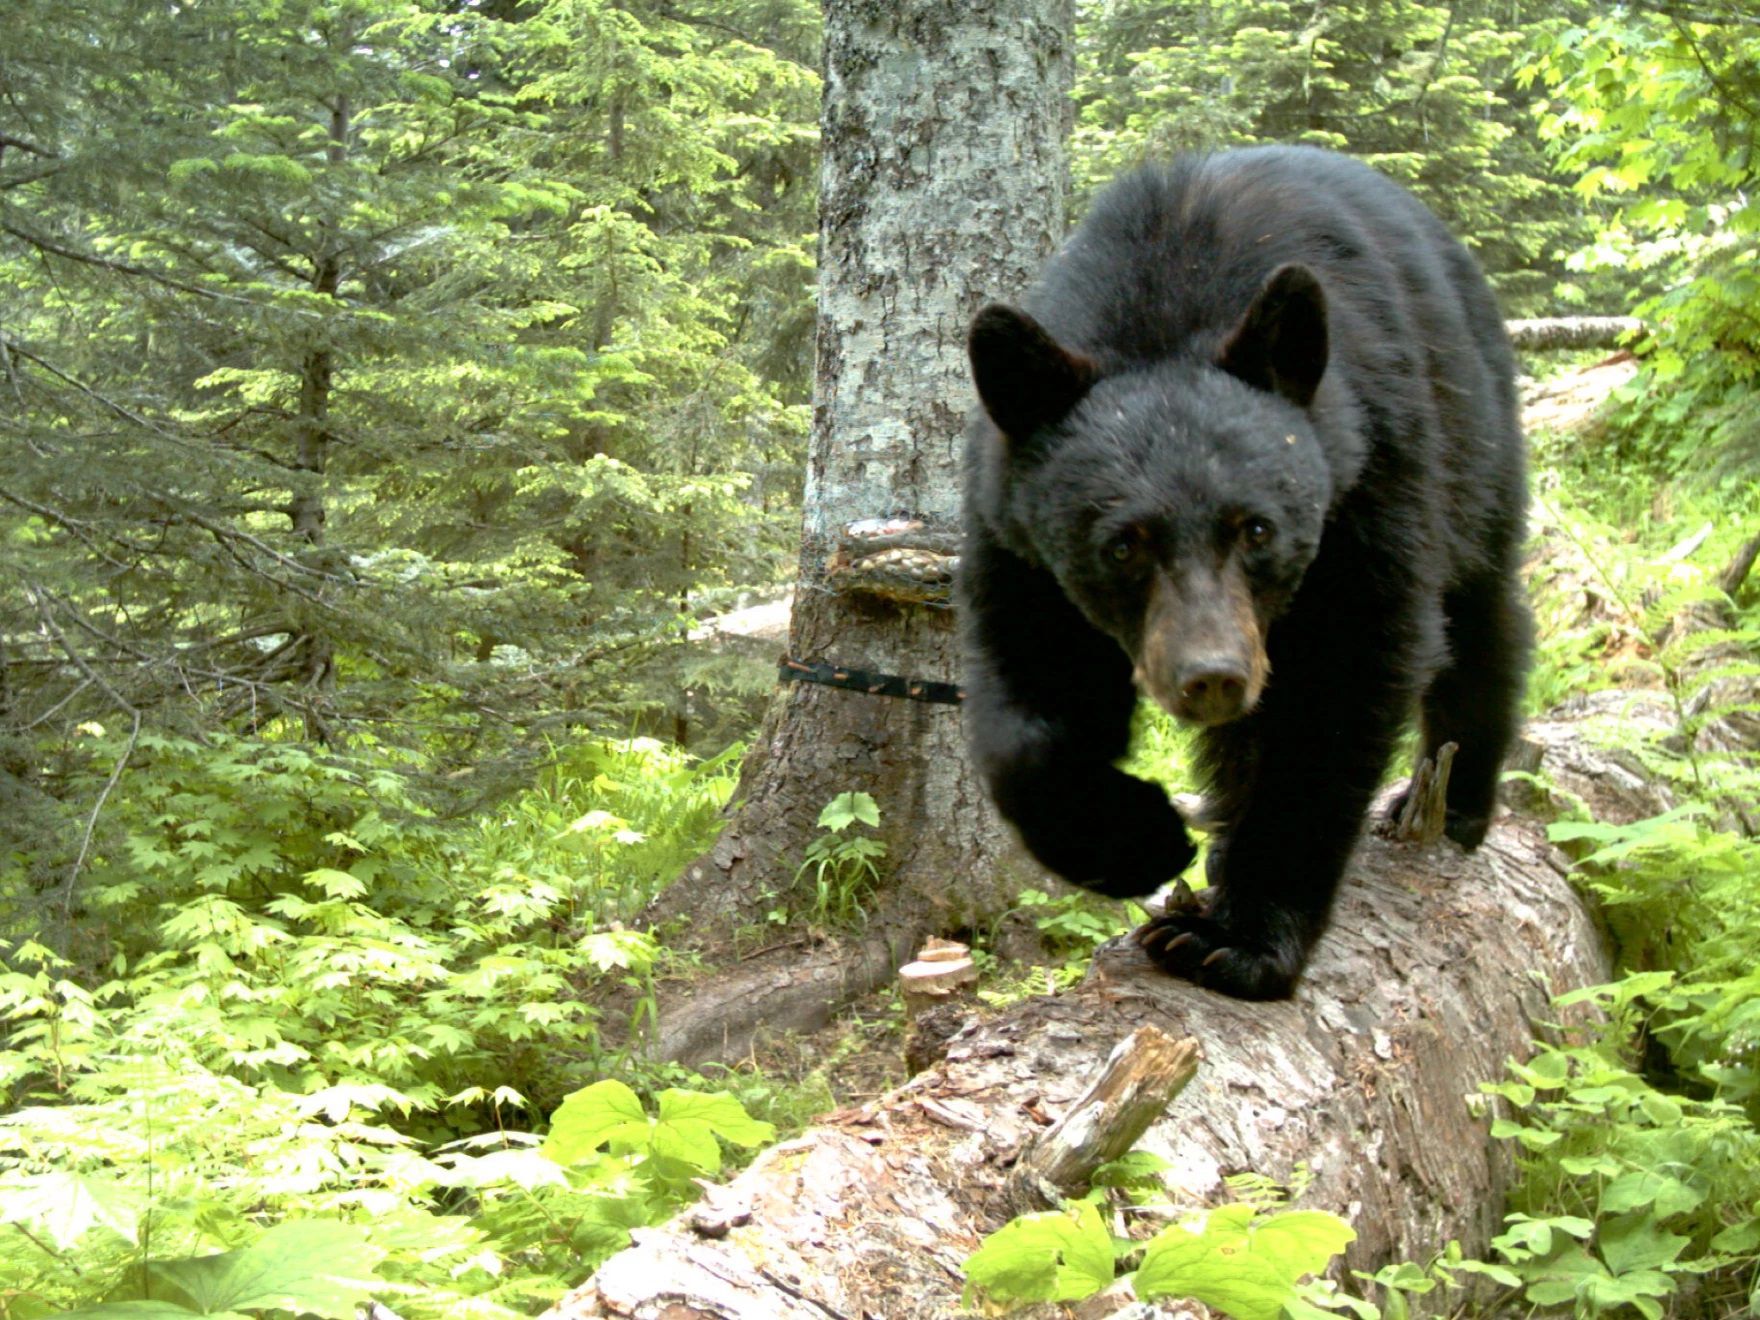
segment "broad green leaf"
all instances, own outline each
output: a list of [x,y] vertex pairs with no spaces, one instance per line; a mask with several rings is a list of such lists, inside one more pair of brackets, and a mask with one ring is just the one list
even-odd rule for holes
[[1649,1320],[1660,1320],[1664,1310],[1657,1299],[1672,1295],[1676,1290],[1676,1282],[1668,1275],[1654,1270],[1641,1270],[1612,1277],[1604,1275],[1591,1275],[1581,1280],[1577,1297],[1590,1306],[1592,1315],[1612,1312],[1625,1305],[1631,1305]]
[[356,1306],[383,1282],[373,1272],[384,1253],[369,1243],[360,1228],[334,1220],[293,1220],[272,1227],[250,1245],[229,1252],[174,1261],[151,1261],[150,1272],[186,1293],[203,1315],[252,1310],[278,1310],[313,1314],[331,1320],[352,1320]]
[[773,1124],[751,1118],[739,1100],[729,1092],[699,1093],[670,1087],[658,1096],[658,1118],[661,1123],[701,1123],[721,1138],[735,1145],[749,1148],[774,1140],[775,1132]]
[[1241,1320],[1276,1320],[1294,1293],[1294,1286],[1303,1276],[1318,1272],[1355,1237],[1354,1230],[1336,1216],[1316,1211],[1290,1212],[1255,1221],[1252,1206],[1238,1205],[1213,1210],[1196,1230],[1177,1225],[1157,1235],[1148,1245],[1134,1282],[1137,1295],[1145,1300],[1166,1296],[1193,1298]]
[[1600,1215],[1608,1216],[1653,1205],[1655,1218],[1659,1220],[1696,1208],[1704,1199],[1704,1193],[1675,1178],[1649,1170],[1637,1170],[1622,1174],[1611,1181],[1602,1190],[1599,1202]]
[[696,1175],[711,1175],[719,1172],[721,1165],[721,1150],[712,1130],[705,1124],[689,1120],[677,1122],[659,1121],[651,1128],[649,1150],[659,1159],[677,1161],[685,1165]]
[[604,1079],[566,1097],[553,1116],[552,1127],[542,1147],[544,1155],[564,1166],[581,1161],[605,1146],[626,1149],[645,1149],[653,1126],[634,1090],[616,1079]]
[[1353,1228],[1338,1216],[1322,1211],[1292,1211],[1274,1215],[1250,1226],[1249,1237],[1253,1253],[1280,1271],[1298,1278],[1304,1275],[1318,1273],[1357,1236]]
[[1663,1268],[1673,1263],[1690,1243],[1689,1237],[1667,1231],[1649,1214],[1636,1212],[1604,1221],[1596,1234],[1596,1247],[1609,1270],[1616,1275],[1624,1275],[1633,1271]]
[[1608,1178],[1614,1178],[1620,1174],[1623,1166],[1617,1159],[1604,1154],[1579,1157],[1561,1157],[1558,1165],[1566,1172],[1579,1177],[1598,1175]]
[[61,1250],[72,1249],[94,1226],[106,1227],[130,1243],[137,1241],[138,1198],[133,1191],[116,1182],[71,1171],[59,1171],[40,1174],[14,1175],[7,1180],[4,1196],[0,1196],[0,1223],[19,1223],[39,1229]]
[[[1751,1253],[1760,1247],[1760,1219],[1750,1218],[1725,1228],[1711,1239],[1710,1245],[1713,1251],[1732,1253]],[[1760,1276],[1756,1277],[1756,1286],[1760,1288]]]
[[[94,1304],[68,1311],[54,1313],[53,1320],[191,1320],[199,1313],[170,1300],[156,1299],[137,1299]],[[212,1313],[208,1320],[249,1320],[249,1318],[231,1313]]]
[[1521,1276],[1504,1266],[1488,1262],[1471,1259],[1461,1259],[1448,1262],[1448,1268],[1466,1273],[1482,1275],[1491,1279],[1502,1287],[1514,1289],[1521,1286]]
[[1080,1201],[1068,1211],[1021,1216],[989,1236],[963,1264],[968,1281],[998,1301],[1071,1301],[1090,1296],[1111,1284],[1116,1269],[1111,1239],[1092,1204]]
[[865,792],[846,792],[833,798],[821,812],[817,823],[820,828],[840,832],[857,822],[876,828],[880,822],[880,813],[874,798]]
[[1505,1231],[1492,1241],[1492,1245],[1513,1261],[1523,1261],[1550,1254],[1553,1250],[1555,1230],[1580,1240],[1587,1240],[1594,1232],[1594,1222],[1575,1216],[1556,1216],[1540,1219],[1517,1213],[1507,1217]]
[[1571,1243],[1554,1259],[1549,1261],[1530,1279],[1526,1294],[1528,1300],[1544,1306],[1556,1306],[1572,1302],[1588,1284],[1590,1280],[1610,1278],[1604,1266],[1577,1243]]

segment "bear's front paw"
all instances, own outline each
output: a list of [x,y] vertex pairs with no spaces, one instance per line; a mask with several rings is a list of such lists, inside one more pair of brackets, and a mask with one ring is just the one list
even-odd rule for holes
[[1136,931],[1133,939],[1158,966],[1168,973],[1236,998],[1256,1000],[1289,998],[1305,960],[1305,950],[1298,939],[1267,940],[1261,935],[1248,936],[1212,914],[1211,889],[1195,895],[1188,890],[1173,897],[1166,913],[1149,921]]
[[1075,817],[1082,835],[1079,858],[1063,874],[1074,883],[1113,898],[1143,897],[1186,870],[1196,858],[1196,848],[1187,832],[1183,819],[1160,787],[1115,771],[1116,780],[1108,785],[1105,793],[1080,804]]
[[1033,794],[1008,799],[1008,811],[1028,848],[1042,864],[1071,883],[1112,898],[1134,898],[1148,895],[1187,869],[1197,855],[1182,818],[1161,788],[1105,766],[1086,776],[1035,784]]

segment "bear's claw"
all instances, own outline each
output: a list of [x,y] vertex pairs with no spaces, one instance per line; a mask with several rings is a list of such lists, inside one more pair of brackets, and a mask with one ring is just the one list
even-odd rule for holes
[[1134,941],[1157,966],[1170,974],[1236,998],[1262,1000],[1289,997],[1302,962],[1301,950],[1258,946],[1207,913],[1203,900],[1195,894],[1192,901],[1149,921],[1134,934]]

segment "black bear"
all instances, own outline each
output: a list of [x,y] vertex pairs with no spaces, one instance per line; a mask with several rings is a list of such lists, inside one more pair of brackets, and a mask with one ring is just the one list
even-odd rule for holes
[[1195,856],[1182,819],[1162,790],[1119,771],[1138,688],[1179,719],[1199,726],[1212,836],[1207,891],[1177,900],[1137,940],[1165,970],[1240,998],[1289,995],[1319,934],[1404,720],[1421,704],[1423,754],[1458,743],[1447,799],[1447,834],[1469,849],[1483,839],[1519,705],[1531,627],[1518,578],[1526,495],[1512,356],[1494,298],[1471,256],[1413,196],[1361,163],[1311,148],[1253,148],[1142,169],[1111,186],[1046,268],[1021,309],[990,304],[973,321],[968,345],[980,404],[967,441],[966,541],[959,575],[971,750],[997,805],[1041,863],[1079,885],[1113,896],[1145,895],[1179,874]]

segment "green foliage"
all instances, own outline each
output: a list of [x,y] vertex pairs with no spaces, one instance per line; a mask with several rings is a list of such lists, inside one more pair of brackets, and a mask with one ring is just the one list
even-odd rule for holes
[[[492,1076],[503,1093],[547,1103],[563,1080],[556,1059],[596,1057],[597,1030],[579,988],[595,979],[625,979],[640,990],[656,953],[652,937],[620,927],[712,833],[715,811],[732,787],[730,756],[700,765],[650,740],[583,741],[562,752],[544,780],[477,827],[447,826],[413,800],[393,764],[247,740],[210,739],[207,744],[143,735],[133,792],[114,807],[114,845],[94,858],[85,894],[87,939],[103,938],[111,976],[99,987],[106,1030],[125,1036],[176,1001],[184,1040],[208,1067],[306,1094],[315,1109],[339,1120],[353,1110],[433,1113]],[[32,972],[0,979],[0,997],[27,1041],[26,1017],[48,1022],[72,1007],[53,993],[47,968]]]
[[721,1170],[720,1140],[748,1148],[773,1140],[776,1131],[770,1124],[753,1120],[736,1098],[725,1092],[708,1095],[671,1087],[659,1093],[657,1116],[649,1117],[636,1093],[619,1080],[605,1079],[569,1096],[553,1117],[551,1130],[542,1147],[544,1155],[561,1165],[575,1165],[604,1147],[613,1157],[639,1157],[641,1176],[654,1188],[680,1197],[688,1190],[691,1178],[716,1175]]
[[1085,967],[1095,950],[1102,944],[1133,929],[1142,919],[1141,909],[1132,904],[1111,903],[1084,892],[1072,892],[1055,899],[1039,889],[1025,889],[1018,897],[1019,906],[1028,912],[1050,951]]
[[[1091,7],[1080,24],[1077,129],[1073,144],[1078,182],[1084,190],[1138,162],[1186,149],[1214,149],[1260,142],[1301,142],[1350,151],[1417,190],[1478,253],[1504,297],[1517,311],[1551,310],[1557,249],[1589,238],[1579,208],[1562,182],[1553,178],[1527,116],[1533,95],[1516,81],[1525,41],[1557,24],[1559,6],[1348,2],[1311,7],[1274,0],[1236,0],[1193,7],[1132,2]],[[1587,16],[1591,6],[1572,2],[1563,12]]]
[[369,1244],[360,1230],[336,1221],[292,1220],[270,1227],[246,1246],[229,1251],[174,1260],[152,1259],[142,1273],[151,1283],[151,1295],[83,1306],[62,1314],[85,1320],[147,1320],[178,1320],[190,1316],[229,1316],[250,1312],[290,1312],[315,1315],[328,1320],[352,1320],[358,1305],[370,1299],[372,1289],[386,1284],[373,1270],[385,1253]]
[[1209,1212],[1195,1230],[1178,1225],[1163,1232],[1149,1242],[1135,1276],[1136,1293],[1145,1300],[1161,1297],[1191,1297],[1241,1320],[1277,1320],[1292,1296],[1296,1285],[1303,1277],[1321,1272],[1357,1235],[1338,1216],[1316,1211],[1291,1211],[1263,1216],[1248,1205],[1229,1205]]
[[1632,291],[1632,308],[1653,330],[1644,345],[1645,374],[1624,399],[1621,435],[1627,453],[1672,473],[1702,478],[1707,472],[1738,473],[1760,453],[1753,383],[1760,356],[1760,330],[1752,311],[1760,302],[1760,215],[1752,204],[1759,167],[1752,146],[1760,117],[1760,33],[1739,9],[1708,6],[1689,13],[1616,6],[1557,25],[1533,50],[1522,78],[1545,90],[1540,130],[1555,158],[1597,220],[1595,237],[1570,258],[1573,270],[1620,276]]
[[845,792],[834,797],[822,810],[816,823],[825,833],[810,841],[794,877],[797,893],[802,891],[801,906],[808,921],[819,926],[846,926],[860,920],[879,877],[878,863],[887,855],[884,840],[849,831],[855,824],[877,830],[881,817],[876,801],[866,792]]
[[817,94],[815,14],[800,5],[711,0],[683,20],[664,5],[557,0],[522,6],[320,0],[207,7],[104,0],[77,8],[31,0],[9,14],[0,93],[0,345],[11,441],[0,450],[0,578],[21,588],[0,598],[0,736],[10,736],[8,814],[25,811],[44,842],[29,849],[37,876],[77,870],[78,819],[121,756],[72,794],[57,762],[83,720],[180,737],[211,729],[430,753],[452,790],[497,797],[548,728],[664,726],[682,741],[693,733],[684,677],[708,682],[686,639],[693,621],[782,573],[805,431]]
[[967,1303],[979,1292],[999,1302],[1070,1301],[1090,1296],[1111,1284],[1115,1274],[1115,1245],[1092,1202],[1073,1203],[1068,1210],[1020,1216],[990,1235],[965,1261]]
[[1192,1298],[1239,1320],[1275,1320],[1298,1299],[1295,1285],[1306,1276],[1322,1272],[1356,1233],[1338,1217],[1323,1212],[1297,1211],[1263,1214],[1251,1204],[1232,1204],[1209,1211],[1188,1224],[1174,1224],[1145,1243],[1114,1242],[1092,1201],[1080,1201],[1063,1211],[1019,1217],[988,1237],[965,1263],[968,1299],[977,1292],[998,1302],[1068,1301],[1090,1296],[1113,1283],[1116,1255],[1142,1248],[1141,1260],[1129,1277],[1139,1299]]
[[[57,1044],[83,1067],[64,1074],[69,1098],[54,1106],[24,1106],[0,1119],[0,1177],[10,1189],[0,1216],[0,1313],[30,1315],[46,1304],[139,1314],[142,1297],[199,1314],[290,1309],[343,1318],[368,1286],[406,1291],[416,1314],[499,1314],[549,1296],[628,1240],[628,1228],[662,1220],[695,1195],[694,1180],[723,1170],[722,1142],[749,1149],[774,1135],[729,1095],[665,1089],[652,1119],[627,1085],[607,1079],[565,1099],[543,1144],[514,1130],[468,1138],[429,1154],[367,1108],[336,1110],[336,1094],[300,1094],[271,1086],[251,1087],[210,1071],[180,1041],[173,1013],[161,1014],[162,1033],[107,1038],[101,1058],[77,1028],[91,1016],[71,1012],[60,1019]],[[470,1215],[448,1214],[438,1207],[467,1192]]]
[[398,1307],[418,1315],[503,1314],[548,1296],[695,1191],[689,1179],[722,1169],[721,1141],[747,1146],[768,1136],[731,1098],[665,1090],[657,1118],[600,1150],[573,1128],[580,1101],[566,1103],[554,1160],[515,1132],[518,1111],[543,1112],[576,1082],[616,1065],[601,1047],[588,997],[595,986],[626,982],[643,994],[654,940],[617,924],[712,836],[716,810],[732,788],[731,756],[702,764],[648,739],[560,743],[539,782],[476,822],[443,822],[411,796],[398,758],[319,754],[304,746],[218,738],[204,744],[143,733],[132,791],[114,803],[111,841],[93,853],[78,914],[84,966],[15,931],[0,953],[0,1182],[0,1316],[130,1299],[178,1261],[257,1250],[297,1265],[290,1232],[254,1247],[266,1226],[335,1220],[382,1257],[378,1277],[417,1293]]
[[[1504,1102],[1492,1134],[1516,1145],[1525,1175],[1504,1232],[1495,1242],[1500,1284],[1520,1288],[1530,1303],[1587,1316],[1633,1311],[1654,1318],[1689,1304],[1715,1314],[1748,1308],[1760,1241],[1760,1093],[1754,1069],[1760,986],[1752,971],[1760,957],[1760,849],[1743,824],[1760,803],[1760,771],[1749,749],[1704,737],[1715,720],[1752,716],[1744,694],[1760,671],[1760,620],[1718,591],[1701,565],[1727,559],[1753,494],[1713,497],[1680,487],[1659,491],[1645,468],[1556,453],[1563,478],[1547,520],[1593,574],[1588,590],[1603,604],[1588,624],[1545,640],[1552,692],[1617,680],[1661,691],[1674,719],[1660,731],[1611,720],[1592,727],[1628,767],[1671,788],[1681,805],[1655,817],[1623,823],[1588,820],[1579,805],[1566,800],[1548,835],[1574,858],[1575,879],[1593,898],[1613,939],[1620,980],[1564,997],[1560,1006],[1593,1003],[1611,1022],[1604,1036],[1577,1044],[1540,1043],[1527,1064],[1511,1064],[1510,1080],[1485,1087]],[[1583,584],[1563,581],[1579,601],[1561,610],[1553,588],[1541,595],[1542,617],[1579,612]],[[1676,550],[1684,530],[1702,521],[1712,532],[1696,552]]]
[[[1522,1150],[1525,1181],[1503,1232],[1492,1244],[1536,1306],[1571,1306],[1578,1316],[1596,1316],[1631,1306],[1651,1320],[1658,1320],[1683,1280],[1696,1275],[1695,1287],[1726,1295],[1760,1258],[1760,1133],[1739,1109],[1724,1102],[1665,1094],[1611,1059],[1601,1045],[1541,1048],[1527,1063],[1510,1065],[1511,1080],[1483,1087],[1506,1102],[1508,1116],[1495,1120],[1492,1135],[1514,1141]],[[1648,981],[1631,977],[1622,987],[1604,987],[1596,996],[1628,1010]]]

